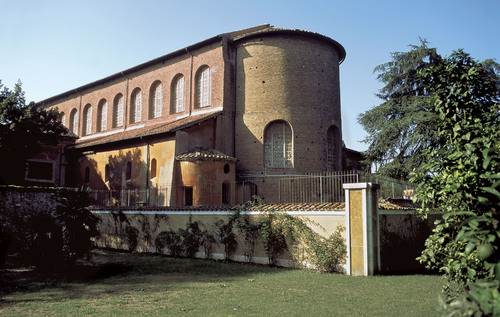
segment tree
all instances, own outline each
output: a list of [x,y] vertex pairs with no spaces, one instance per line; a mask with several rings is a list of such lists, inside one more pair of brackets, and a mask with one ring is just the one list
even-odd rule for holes
[[[442,57],[437,53],[435,48],[429,48],[426,41],[421,39],[420,46],[410,45],[411,50],[407,52],[398,52],[392,53],[392,60],[375,68],[374,72],[378,73],[377,79],[385,84],[377,96],[383,100],[381,104],[358,116],[358,121],[368,133],[368,137],[363,141],[369,144],[366,154],[368,163],[376,167],[378,173],[387,176],[400,179],[408,179],[411,172],[425,162],[424,149],[438,147],[438,118],[431,108],[429,93],[429,88],[425,87],[418,76],[418,72],[440,64]],[[483,61],[486,71],[481,74],[490,80],[495,80],[500,87],[499,73],[500,65],[492,60]]]
[[19,81],[12,92],[0,82],[0,162],[2,167],[2,171],[0,175],[0,184],[9,184],[14,180],[22,178],[25,170],[24,165],[27,158],[39,151],[41,143],[51,145],[57,144],[58,137],[67,133],[67,129],[60,123],[58,110],[48,110],[32,102],[26,105],[25,95]]
[[[422,204],[421,213],[425,216],[432,208],[443,212],[443,220],[436,223],[436,227],[425,243],[426,248],[419,259],[429,268],[437,269],[445,274],[449,282],[445,288],[448,302],[456,301],[457,293],[449,293],[452,282],[465,291],[460,305],[455,304],[448,307],[468,306],[478,310],[487,315],[500,312],[500,296],[498,292],[500,267],[500,190],[500,110],[499,106],[500,94],[498,79],[491,75],[492,69],[487,63],[479,63],[460,50],[436,64],[420,72],[421,84],[432,96],[429,110],[436,116],[437,124],[436,145],[422,152],[425,162],[416,171],[411,181],[417,182],[416,200]],[[480,278],[485,280],[479,283]]]

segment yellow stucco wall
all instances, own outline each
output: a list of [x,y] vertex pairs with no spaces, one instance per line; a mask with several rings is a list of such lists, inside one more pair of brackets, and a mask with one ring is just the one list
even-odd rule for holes
[[350,245],[351,267],[351,275],[364,275],[364,246],[363,242],[364,238],[363,222],[362,205],[362,190],[351,190],[349,193],[350,215]]
[[[131,225],[139,230],[139,242],[137,248],[138,251],[149,252],[156,252],[154,241],[156,236],[161,232],[167,230],[177,230],[181,228],[185,229],[190,217],[193,222],[197,221],[200,225],[201,230],[206,230],[212,232],[216,229],[215,224],[218,220],[227,221],[231,214],[226,212],[216,213],[201,213],[194,212],[190,214],[187,212],[176,213],[162,212],[153,212],[145,213],[135,212],[132,214],[127,214],[126,217]],[[118,217],[106,212],[100,212],[97,214],[101,217],[100,230],[101,234],[97,244],[103,247],[108,247],[122,249],[128,249],[128,243],[125,235],[119,236],[115,232],[123,232],[128,223],[122,222],[120,230],[120,222]],[[319,214],[312,213],[308,216],[306,211],[304,214],[297,216],[304,219],[313,230],[326,237],[332,234],[338,227],[345,225],[345,214],[342,212],[331,212]],[[278,256],[280,265],[293,266],[295,262],[307,260],[303,258],[304,254],[298,253],[294,246],[288,246],[293,250],[293,255],[286,251]],[[237,228],[234,226],[233,231],[237,236],[238,246],[231,258],[237,261],[246,261],[244,254],[244,243]],[[267,264],[267,255],[261,246],[257,243],[253,260],[258,263]],[[221,244],[216,243],[212,252],[221,257],[225,250]],[[203,247],[200,247],[198,257],[203,257]],[[259,215],[254,214],[249,217],[256,219]],[[343,234],[345,239],[345,230]]]

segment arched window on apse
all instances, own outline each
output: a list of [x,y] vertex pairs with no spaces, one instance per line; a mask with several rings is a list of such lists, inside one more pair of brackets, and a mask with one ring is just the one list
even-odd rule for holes
[[327,171],[339,171],[338,161],[338,157],[340,141],[340,134],[338,128],[335,126],[333,126],[328,129],[327,136]]
[[264,146],[265,168],[293,168],[293,136],[291,126],[286,121],[280,120],[271,122],[266,128],[264,132]]

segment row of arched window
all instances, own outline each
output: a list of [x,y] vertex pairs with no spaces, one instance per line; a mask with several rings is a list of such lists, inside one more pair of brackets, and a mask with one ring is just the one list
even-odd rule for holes
[[[128,120],[130,124],[140,123],[143,119],[143,94],[141,89],[138,87],[133,89],[130,98],[130,104],[129,117],[125,119],[125,99],[123,93],[118,93],[114,98],[112,105],[112,109],[111,128],[118,128],[124,126],[124,120]],[[108,101],[104,98],[99,101],[97,108],[97,117],[95,128],[93,125],[93,105],[87,104],[83,107],[82,125],[81,135],[86,136],[98,132],[105,132],[108,128]],[[210,68],[205,65],[198,69],[195,78],[195,108],[201,108],[211,106],[211,75]],[[170,94],[170,114],[181,113],[185,112],[185,78],[183,74],[178,74],[172,79]],[[158,80],[151,85],[149,93],[149,108],[147,112],[148,119],[154,119],[162,117],[163,103],[163,83]],[[69,121],[66,123],[66,114],[62,111],[61,118],[63,125],[67,126],[70,131],[78,135],[78,110],[74,107],[69,114]]]

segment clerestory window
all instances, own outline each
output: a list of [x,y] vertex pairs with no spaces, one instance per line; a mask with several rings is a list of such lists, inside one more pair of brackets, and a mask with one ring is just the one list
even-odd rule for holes
[[197,108],[207,107],[211,105],[211,79],[210,68],[205,65],[200,68],[197,73],[196,80],[196,104]]

